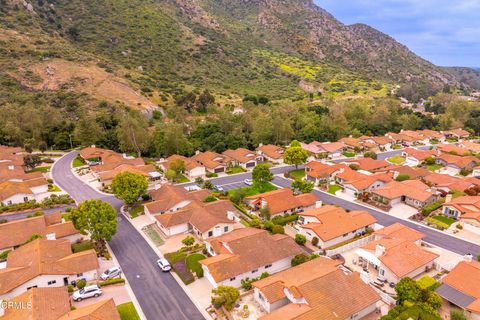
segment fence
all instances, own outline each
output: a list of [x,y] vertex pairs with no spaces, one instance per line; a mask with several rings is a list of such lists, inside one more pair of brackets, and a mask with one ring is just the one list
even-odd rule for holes
[[369,236],[364,237],[349,243],[337,248],[329,250],[325,250],[327,256],[332,256],[334,255],[343,253],[362,246],[374,240],[374,236],[373,235],[369,235]]

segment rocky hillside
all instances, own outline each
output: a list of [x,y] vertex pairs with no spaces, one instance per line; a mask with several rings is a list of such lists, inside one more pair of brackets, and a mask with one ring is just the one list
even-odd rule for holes
[[[130,88],[128,101],[140,91],[148,98],[166,100],[185,89],[206,87],[227,95],[261,94],[276,98],[291,97],[309,91],[328,91],[338,93],[385,91],[385,83],[390,85],[416,82],[439,88],[446,84],[457,85],[458,81],[454,76],[417,56],[390,37],[366,25],[346,26],[309,0],[71,0],[67,1],[51,0],[1,0],[0,17],[0,34],[5,30],[17,32],[20,38],[26,38],[34,48],[23,54],[25,61],[14,59],[8,48],[0,53],[3,62],[9,65],[10,74],[16,78],[25,73],[33,73],[32,77],[44,77],[35,73],[39,59],[56,58],[56,63],[65,65],[64,60],[90,66],[97,65],[114,74],[110,81]],[[38,79],[40,87],[44,85],[45,79]],[[90,81],[93,92],[96,81]],[[40,44],[34,40],[44,38]]]
[[467,68],[463,67],[447,67],[443,69],[455,76],[458,80],[459,81],[469,86],[474,89],[480,90],[480,69]]

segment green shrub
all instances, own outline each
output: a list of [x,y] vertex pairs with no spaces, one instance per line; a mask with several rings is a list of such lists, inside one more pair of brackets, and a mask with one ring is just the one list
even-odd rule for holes
[[117,284],[121,283],[121,284],[125,283],[125,279],[121,278],[111,278],[113,279],[108,279],[104,281],[99,282],[99,285],[102,287]]
[[272,228],[272,233],[275,234],[285,234],[285,231],[283,226],[279,225],[274,225]]
[[74,286],[70,284],[70,285],[67,286],[67,289],[68,293],[73,293],[74,289]]
[[464,227],[460,224],[456,224],[456,228],[460,230],[464,229],[462,228]]
[[438,286],[437,281],[432,277],[428,276],[424,276],[418,280],[417,281],[418,286],[422,289],[425,290],[431,290]]
[[205,203],[213,202],[217,200],[217,198],[215,196],[211,195],[207,196],[203,201]]
[[442,206],[445,201],[443,198],[433,203],[422,208],[422,215],[426,216],[430,215],[430,213],[438,209]]
[[312,245],[317,246],[319,241],[320,240],[316,237],[313,237],[311,243],[312,241]]
[[304,235],[300,234],[296,234],[295,237],[295,239],[296,243],[300,245],[304,245],[305,244],[307,239],[306,238]]
[[0,262],[2,262],[6,261],[7,258],[9,253],[11,252],[11,250],[7,250],[1,253],[0,254]]
[[451,320],[467,320],[467,319],[463,311],[464,310],[456,309],[452,309],[450,313]]
[[80,281],[79,279],[76,283],[77,288],[80,289],[84,288],[86,285],[86,281],[82,279]]
[[71,245],[73,253],[76,253],[88,250],[93,249],[93,244],[91,241],[87,240],[88,241],[83,241],[75,243]]
[[399,174],[395,179],[395,180],[400,182],[403,181],[411,179],[409,178],[411,177],[407,174]]

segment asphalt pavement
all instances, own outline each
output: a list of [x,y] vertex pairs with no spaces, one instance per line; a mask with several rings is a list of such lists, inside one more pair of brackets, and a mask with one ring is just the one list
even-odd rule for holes
[[[118,214],[117,221],[117,233],[109,243],[140,305],[145,316],[150,320],[164,319],[181,320],[191,320],[204,319],[203,316],[170,273],[162,273],[156,265],[157,255],[146,241],[126,218],[122,214]],[[72,160],[77,156],[78,150],[66,155],[57,161],[52,170],[52,175],[57,185],[68,193],[78,202],[93,199],[100,199],[109,203],[118,210],[122,205],[122,201],[113,196],[100,193],[76,177],[71,170]]]

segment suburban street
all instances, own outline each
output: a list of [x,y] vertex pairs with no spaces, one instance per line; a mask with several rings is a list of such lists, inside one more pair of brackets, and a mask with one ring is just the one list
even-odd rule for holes
[[[164,273],[160,271],[156,264],[158,256],[146,241],[123,215],[118,214],[117,233],[109,243],[144,313],[147,319],[158,319],[190,320],[205,319],[170,273]],[[99,199],[108,202],[118,210],[123,205],[121,201],[112,196],[101,194],[79,179],[71,171],[71,162],[77,155],[79,151],[73,151],[57,161],[52,170],[52,175],[57,185],[68,193],[78,202],[90,199]]]

